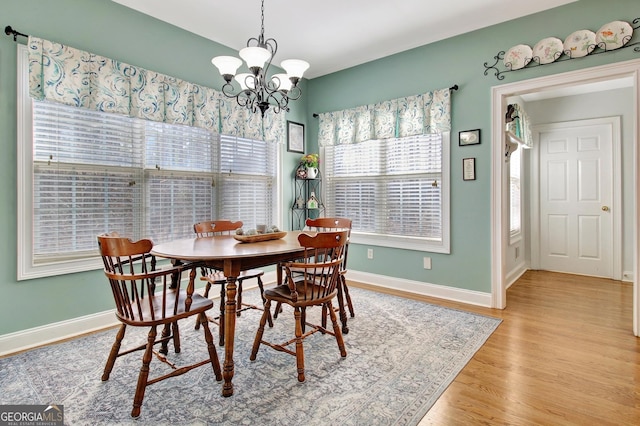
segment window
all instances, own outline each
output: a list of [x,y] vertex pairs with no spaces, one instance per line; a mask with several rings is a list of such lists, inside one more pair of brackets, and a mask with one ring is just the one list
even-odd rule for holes
[[28,97],[26,48],[19,59],[19,125],[18,145],[19,169],[18,280],[85,270],[103,266],[97,252],[96,235],[106,231],[117,231],[134,239],[150,238],[156,243],[192,236],[194,222],[216,218],[240,219],[247,224],[273,223],[276,194],[277,144],[216,134],[200,128],[154,122],[94,111],[43,101],[33,101]]
[[372,140],[355,144],[343,144],[326,147],[323,154],[325,166],[326,196],[327,215],[350,217],[353,222],[352,238],[353,242],[445,253],[449,253],[449,133],[414,136],[396,139]]
[[521,181],[522,145],[518,144],[518,148],[511,154],[509,166],[510,170],[510,233],[511,241],[514,242],[521,234]]

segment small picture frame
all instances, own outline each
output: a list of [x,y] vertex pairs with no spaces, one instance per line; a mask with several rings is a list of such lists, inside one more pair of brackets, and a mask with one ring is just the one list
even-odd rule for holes
[[464,158],[463,161],[463,180],[465,181],[476,180],[475,163],[475,158]]
[[480,129],[475,129],[473,130],[459,131],[459,146],[465,146],[479,144],[481,143],[480,134]]
[[288,140],[287,149],[289,152],[304,153],[304,124],[298,123],[291,121],[287,121],[287,142]]

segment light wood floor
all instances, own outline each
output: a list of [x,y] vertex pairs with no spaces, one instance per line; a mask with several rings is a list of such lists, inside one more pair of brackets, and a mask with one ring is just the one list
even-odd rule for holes
[[640,425],[640,339],[632,335],[632,284],[603,279],[538,271],[528,271],[507,291],[507,309],[495,310],[418,296],[411,298],[501,318],[503,322],[443,394],[423,419],[419,425]]

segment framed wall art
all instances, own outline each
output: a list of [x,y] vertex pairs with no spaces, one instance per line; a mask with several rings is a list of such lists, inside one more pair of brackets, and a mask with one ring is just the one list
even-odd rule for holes
[[475,165],[475,158],[464,158],[463,161],[463,179],[464,181],[475,180],[476,178]]
[[288,140],[287,149],[289,152],[304,153],[304,126],[303,124],[290,121],[287,121],[287,142]]
[[473,130],[459,131],[459,146],[464,146],[471,145],[480,144],[480,129]]

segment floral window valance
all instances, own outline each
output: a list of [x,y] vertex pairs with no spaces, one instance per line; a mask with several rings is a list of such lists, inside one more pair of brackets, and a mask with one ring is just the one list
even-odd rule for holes
[[192,83],[57,43],[29,36],[29,87],[31,97],[104,112],[123,114],[131,117],[173,124],[183,124],[235,136],[284,143],[285,131],[285,114],[276,114],[268,109],[263,120],[260,113],[255,114],[240,106],[232,99],[227,99],[217,90]]
[[420,134],[445,132],[451,130],[450,95],[450,89],[446,88],[418,95],[406,97],[340,111],[319,114],[319,146],[326,146],[362,142],[368,140],[411,136]]

